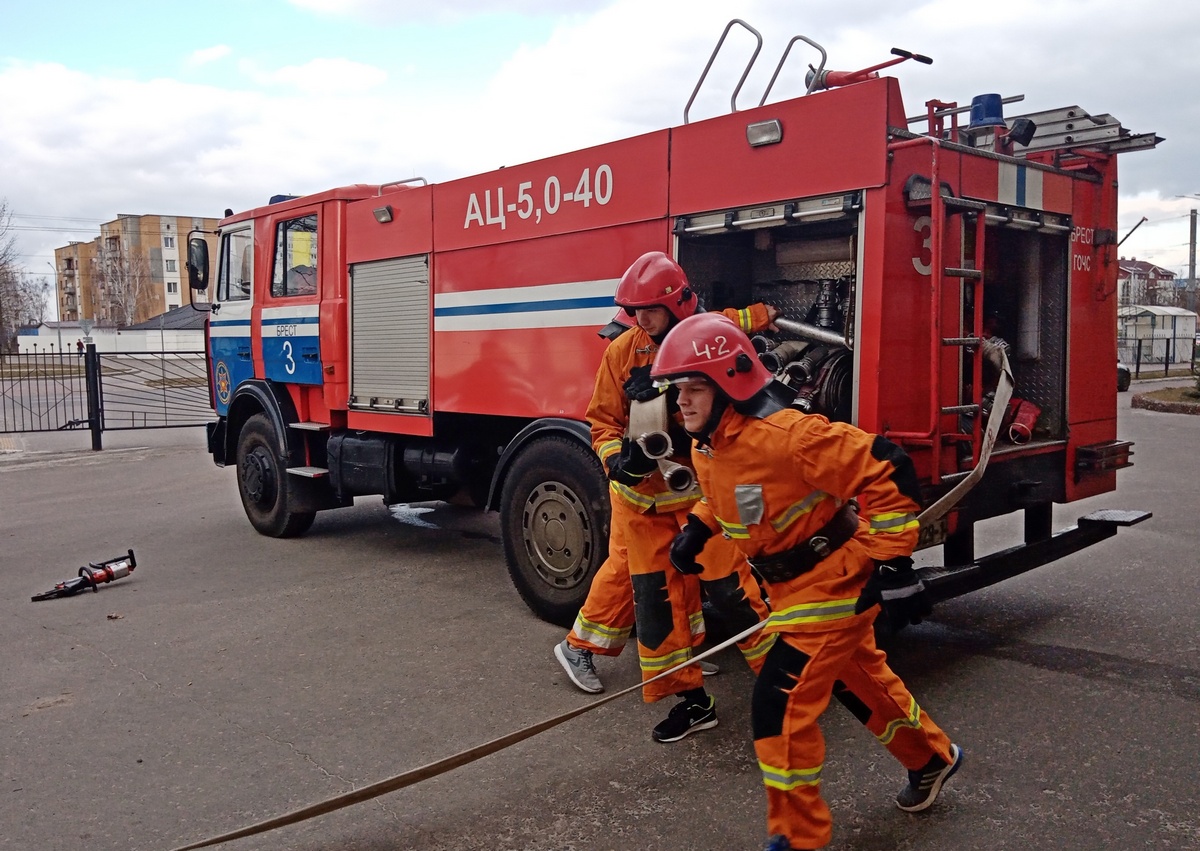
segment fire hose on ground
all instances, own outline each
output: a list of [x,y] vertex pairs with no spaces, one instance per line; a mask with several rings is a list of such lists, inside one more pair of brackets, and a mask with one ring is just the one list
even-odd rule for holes
[[[629,694],[642,691],[644,683],[639,683],[561,714],[442,759],[314,804],[226,833],[173,849],[179,851],[203,848],[254,835],[307,820],[384,795],[451,771],[523,741]],[[671,675],[749,637],[766,626],[764,620],[737,635],[646,681],[650,683]]]
[[[191,844],[177,847],[172,851],[187,851],[216,845],[298,823],[396,791],[448,772],[512,746],[634,692],[640,692],[644,684],[639,683],[582,706],[439,760],[297,810]],[[639,443],[649,456],[658,459],[661,467],[670,452],[670,440],[665,427],[666,405],[665,394],[648,403],[635,403],[631,408],[630,433],[639,435]],[[983,438],[979,461],[972,472],[939,500],[918,515],[919,523],[928,523],[943,517],[983,475],[1000,427],[1001,415],[990,416]],[[766,626],[765,620],[645,682],[653,682],[671,675],[744,640]],[[1003,412],[1014,387],[1007,357],[1000,351],[1002,362],[993,411]],[[633,413],[644,406],[637,416],[636,425]]]

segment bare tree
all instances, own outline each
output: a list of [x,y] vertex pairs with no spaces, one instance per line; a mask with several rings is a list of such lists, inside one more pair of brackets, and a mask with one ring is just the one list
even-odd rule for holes
[[139,316],[139,308],[151,289],[151,275],[148,261],[145,255],[127,250],[118,238],[109,238],[101,247],[97,254],[92,296],[96,318],[108,318],[121,325],[129,325],[145,317]]
[[20,276],[15,266],[16,256],[15,237],[11,232],[11,217],[6,200],[0,200],[0,352],[9,352],[15,347],[16,337],[16,330],[21,321],[18,287]]

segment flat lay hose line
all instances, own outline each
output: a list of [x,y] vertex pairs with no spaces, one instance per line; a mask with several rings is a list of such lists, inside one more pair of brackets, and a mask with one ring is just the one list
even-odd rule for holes
[[[723,642],[652,678],[577,708],[442,759],[300,809],[226,833],[173,849],[177,851],[204,848],[301,822],[399,790],[463,766],[511,746],[627,695],[641,690],[644,684],[659,680],[741,641],[762,629],[768,622],[762,621]],[[918,522],[931,522],[943,516],[982,476],[996,439],[1000,423],[1013,389],[1013,380],[1007,357],[1003,355],[1003,364],[991,415],[983,438],[979,461],[973,471],[939,500],[918,515]],[[653,415],[658,413],[652,404],[645,413]],[[649,422],[657,424],[657,416]]]
[[176,848],[172,851],[188,851],[212,846],[294,824],[375,798],[451,771],[525,740],[624,696],[641,690],[643,685],[671,675],[749,637],[766,626],[764,620],[731,638],[652,678],[546,720],[460,752],[451,756],[305,807],[239,829]]

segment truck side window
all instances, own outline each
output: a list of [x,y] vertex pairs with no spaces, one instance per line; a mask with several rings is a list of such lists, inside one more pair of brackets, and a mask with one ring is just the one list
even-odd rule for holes
[[317,216],[313,214],[279,223],[276,230],[275,254],[271,290],[272,296],[281,297],[311,295],[316,292],[318,251],[317,240]]
[[222,244],[222,253],[217,293],[217,301],[224,302],[244,300],[251,298],[253,265],[253,245],[252,230],[247,229],[229,233],[224,236]]

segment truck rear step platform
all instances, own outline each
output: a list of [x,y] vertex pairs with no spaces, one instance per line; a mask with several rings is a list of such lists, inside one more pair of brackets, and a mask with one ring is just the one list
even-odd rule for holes
[[951,599],[1008,579],[1088,547],[1116,534],[1119,527],[1131,526],[1151,518],[1153,513],[1134,510],[1102,509],[1080,517],[1076,525],[1060,530],[1047,539],[1029,542],[982,557],[969,564],[954,566],[927,566],[916,570],[935,602]]

